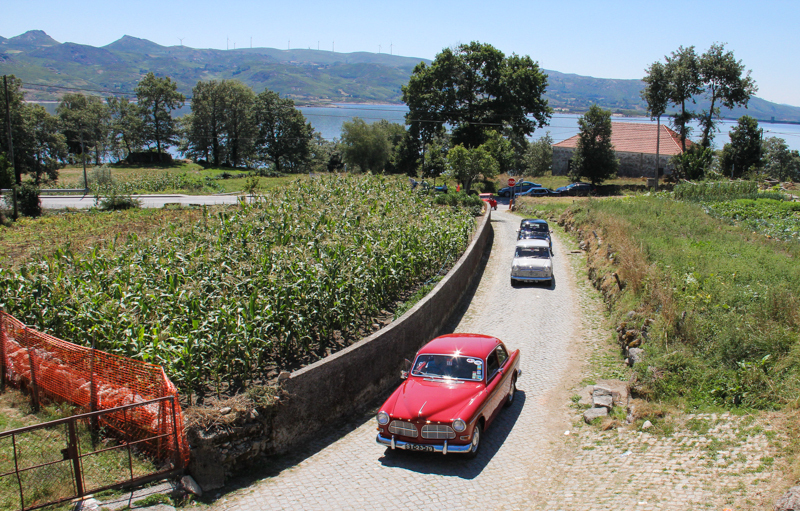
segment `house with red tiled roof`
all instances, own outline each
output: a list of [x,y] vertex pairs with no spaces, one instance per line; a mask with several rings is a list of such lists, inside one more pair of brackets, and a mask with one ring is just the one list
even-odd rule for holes
[[[625,122],[611,122],[612,130],[611,141],[620,162],[618,176],[623,177],[653,177],[655,170],[656,148],[658,129],[656,124]],[[670,174],[672,167],[669,162],[672,157],[682,153],[679,134],[662,124],[661,129],[659,152],[659,175]],[[579,136],[575,136],[553,145],[553,158],[552,171],[553,175],[568,175],[571,159],[577,144]],[[692,143],[687,139],[687,147]]]

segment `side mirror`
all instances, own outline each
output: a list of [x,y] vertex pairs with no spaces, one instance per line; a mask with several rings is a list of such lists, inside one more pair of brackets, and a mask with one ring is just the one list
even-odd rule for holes
[[411,368],[412,363],[410,360],[406,359],[404,361],[404,368],[401,372],[401,379],[407,379]]

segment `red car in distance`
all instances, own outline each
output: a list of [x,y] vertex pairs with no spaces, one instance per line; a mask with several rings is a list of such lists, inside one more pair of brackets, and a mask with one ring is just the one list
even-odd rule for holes
[[382,405],[377,415],[378,428],[377,443],[392,449],[443,453],[458,453],[473,457],[477,455],[483,434],[505,405],[513,402],[516,390],[516,382],[521,372],[519,368],[520,356],[519,350],[509,352],[502,341],[494,337],[476,334],[450,334],[435,338],[418,351],[409,371],[403,371],[402,376],[405,380]]
[[483,201],[487,202],[488,206],[492,209],[496,210],[497,208],[497,202],[492,193],[480,193],[479,196]]

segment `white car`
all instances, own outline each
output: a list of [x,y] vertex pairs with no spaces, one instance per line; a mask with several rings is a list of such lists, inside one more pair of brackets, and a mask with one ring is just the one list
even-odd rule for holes
[[542,281],[552,284],[553,280],[553,274],[552,255],[548,241],[543,239],[524,239],[517,242],[511,270],[511,283],[513,287],[519,281]]

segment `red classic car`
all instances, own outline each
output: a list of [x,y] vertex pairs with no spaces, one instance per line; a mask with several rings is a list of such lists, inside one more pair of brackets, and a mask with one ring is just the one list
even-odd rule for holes
[[495,210],[497,209],[497,201],[493,196],[493,194],[489,193],[480,193],[479,196],[483,201],[487,202],[488,207]]
[[501,410],[503,404],[510,404],[515,397],[520,358],[519,350],[510,353],[499,339],[489,336],[474,334],[451,334],[435,338],[419,350],[409,371],[402,374],[405,380],[384,403],[377,414],[378,430],[377,443],[395,449],[447,453],[461,453],[473,457],[477,454],[483,433]]

